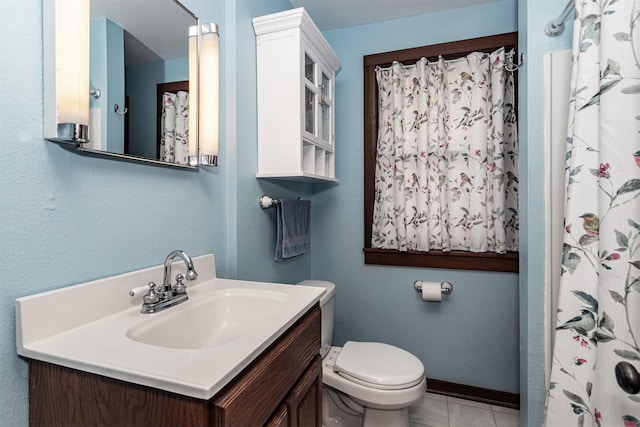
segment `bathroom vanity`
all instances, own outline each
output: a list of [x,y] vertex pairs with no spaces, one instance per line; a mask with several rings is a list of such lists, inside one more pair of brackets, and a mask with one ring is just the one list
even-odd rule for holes
[[[141,279],[162,275],[161,266],[18,299],[16,309],[18,353],[29,359],[29,425],[190,426],[321,426],[320,310],[318,301],[322,292],[308,287],[222,279],[215,278],[213,254],[194,259],[199,276],[187,290],[190,300],[159,313],[140,314],[141,296],[129,297],[128,290],[140,284]],[[174,272],[180,272],[180,265],[174,264]],[[102,298],[105,304],[94,304]]]
[[106,425],[111,426],[256,426],[260,425],[281,426],[320,426],[321,370],[319,353],[320,339],[320,308],[314,307],[278,340],[257,358],[222,390],[209,400],[202,400],[35,360],[29,361],[29,418],[31,426],[57,425],[64,426]]

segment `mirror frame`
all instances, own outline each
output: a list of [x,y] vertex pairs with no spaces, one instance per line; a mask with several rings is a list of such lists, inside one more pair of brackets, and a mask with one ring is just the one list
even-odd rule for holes
[[[81,155],[103,158],[133,163],[139,163],[164,167],[195,171],[200,168],[196,165],[171,163],[166,161],[119,153],[92,149],[83,147],[82,142],[63,139],[56,136],[54,137],[46,134],[57,127],[58,123],[56,117],[57,103],[56,74],[58,54],[55,50],[56,25],[55,20],[55,3],[61,0],[48,0],[43,2],[43,28],[44,110],[44,139],[57,144],[63,148]],[[199,28],[201,24],[198,17],[178,0],[170,0],[175,3],[194,19],[194,27]],[[82,62],[88,73],[90,65],[88,54],[86,60]],[[73,17],[69,17],[65,25],[74,25]],[[199,117],[196,117],[196,133],[198,128]],[[200,59],[198,54],[197,68],[200,67]],[[87,86],[87,99],[91,96]],[[198,36],[198,53],[201,41]]]

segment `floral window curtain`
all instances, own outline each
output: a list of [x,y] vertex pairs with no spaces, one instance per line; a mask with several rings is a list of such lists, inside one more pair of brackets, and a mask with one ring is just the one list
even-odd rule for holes
[[546,419],[546,426],[613,426],[638,427],[640,423],[640,231],[640,1],[577,0],[573,42],[573,60],[568,138],[564,244],[555,340]]
[[514,77],[505,67],[505,48],[500,48],[489,54],[476,52],[460,59],[429,62],[425,57],[412,66],[393,62],[391,67],[377,69],[379,121],[375,178],[375,200],[372,231],[372,247],[405,251],[453,250],[502,253],[518,250],[518,161]]
[[188,140],[188,114],[189,94],[185,91],[180,91],[176,93],[166,92],[163,95],[163,105],[161,121],[161,129],[160,160],[181,164],[188,164],[189,149]]

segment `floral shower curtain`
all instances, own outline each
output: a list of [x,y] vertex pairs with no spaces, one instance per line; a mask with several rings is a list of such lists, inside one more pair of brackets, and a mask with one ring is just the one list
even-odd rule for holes
[[546,418],[546,426],[613,426],[636,427],[640,425],[640,298],[640,0],[577,0],[574,26],[573,61],[567,154],[565,226],[561,280],[555,342]]
[[161,129],[160,160],[181,164],[188,164],[189,149],[188,132],[188,124],[189,120],[188,116],[189,94],[185,91],[180,91],[176,93],[166,92],[163,95],[163,108],[161,120]]
[[517,158],[517,140],[514,81],[513,74],[506,69],[505,49],[501,48],[489,54],[477,52],[455,60],[429,62],[424,57],[414,65],[395,63],[390,67],[376,70],[379,100],[379,123],[375,180],[375,198],[371,247],[403,251],[454,250],[501,253],[518,250]]

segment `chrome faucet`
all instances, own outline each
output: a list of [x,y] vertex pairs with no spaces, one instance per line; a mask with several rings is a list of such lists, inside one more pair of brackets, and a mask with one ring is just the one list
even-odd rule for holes
[[[161,287],[158,291],[154,282],[150,282],[147,286],[149,287],[148,291],[143,298],[142,313],[154,313],[168,308],[188,300],[188,296],[186,292],[186,286],[182,283],[185,278],[190,281],[196,279],[198,276],[191,258],[187,253],[181,250],[173,250],[166,258],[164,262],[163,282]],[[171,271],[174,258],[180,258],[185,264],[187,270],[184,276],[181,274],[176,275],[176,284],[172,286]]]
[[177,257],[179,257],[183,260],[185,264],[187,269],[185,278],[190,281],[196,279],[198,275],[194,267],[193,262],[190,256],[185,252],[181,250],[173,250],[166,258],[164,264],[164,271],[162,288],[162,292],[172,292],[171,276],[171,272],[173,260]]

